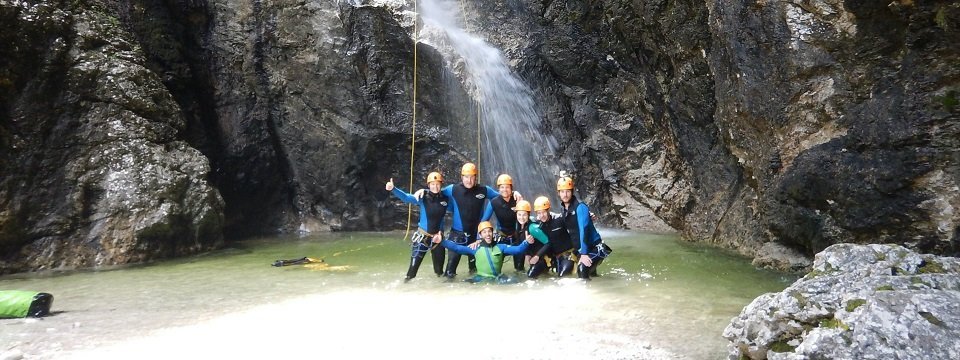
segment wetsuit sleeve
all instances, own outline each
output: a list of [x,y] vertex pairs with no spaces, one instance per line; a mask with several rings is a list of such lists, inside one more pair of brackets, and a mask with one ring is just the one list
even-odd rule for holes
[[411,194],[405,192],[398,187],[394,187],[391,193],[402,201],[406,203],[415,204],[419,203],[417,199]]
[[524,254],[529,244],[525,240],[520,245],[516,245],[512,246],[504,244],[499,244],[497,245],[504,254],[509,255],[519,255]]
[[495,197],[500,196],[499,191],[493,188],[488,185],[484,186],[486,187],[487,197],[490,199],[497,198]]
[[586,239],[587,235],[586,230],[587,225],[590,220],[589,209],[586,205],[580,203],[576,209],[577,213],[578,227],[580,240],[578,238],[580,247],[579,252],[581,254],[587,254],[587,243]]
[[490,201],[487,201],[484,208],[481,221],[489,221],[491,217],[493,214],[493,207]]
[[474,255],[476,252],[476,250],[472,249],[467,246],[459,245],[449,240],[444,239],[441,243],[441,245],[450,250],[462,255]]
[[441,189],[441,193],[452,199],[453,197],[453,193],[452,188],[453,190],[453,185],[449,185]]

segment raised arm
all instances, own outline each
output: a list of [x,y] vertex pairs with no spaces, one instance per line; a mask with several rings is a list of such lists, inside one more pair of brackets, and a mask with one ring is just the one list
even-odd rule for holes
[[504,254],[509,255],[519,255],[523,254],[529,245],[527,241],[523,241],[520,245],[513,245],[499,244],[497,245]]
[[418,204],[420,201],[411,194],[407,193],[399,188],[393,187],[391,193],[402,201],[406,203],[414,204]]
[[459,245],[449,240],[441,240],[441,245],[450,250],[462,255],[475,255],[476,250],[472,249],[467,246]]

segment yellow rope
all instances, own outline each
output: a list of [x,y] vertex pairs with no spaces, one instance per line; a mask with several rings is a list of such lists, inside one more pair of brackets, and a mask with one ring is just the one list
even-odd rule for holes
[[[412,119],[411,142],[410,151],[409,190],[413,192],[414,173],[414,164],[415,142],[417,107],[418,62],[417,55],[418,35],[417,22],[419,15],[418,11],[417,0],[414,0],[414,17],[413,32],[414,36],[413,53],[413,80]],[[412,204],[408,204],[408,214],[407,225],[403,241],[407,241],[409,237],[412,218]]]

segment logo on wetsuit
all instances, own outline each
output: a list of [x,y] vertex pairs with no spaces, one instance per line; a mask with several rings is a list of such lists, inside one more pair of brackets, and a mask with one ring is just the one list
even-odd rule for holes
[[475,197],[478,199],[485,199],[485,194],[477,194]]
[[449,205],[448,204],[446,201],[441,201],[440,204],[441,205],[445,207]]

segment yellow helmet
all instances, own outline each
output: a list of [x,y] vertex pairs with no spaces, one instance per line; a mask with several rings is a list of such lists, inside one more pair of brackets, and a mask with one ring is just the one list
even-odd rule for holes
[[442,183],[443,179],[442,175],[438,172],[432,172],[430,173],[429,173],[426,179],[426,181],[428,184],[432,182],[438,182]]
[[550,202],[548,198],[544,196],[540,196],[535,199],[534,206],[534,210],[537,211],[545,210],[549,210],[551,206]]
[[520,200],[522,201],[518,201],[515,207],[515,211],[522,211],[531,212],[531,203],[525,200]]
[[561,177],[557,182],[557,189],[558,191],[563,190],[573,190],[574,188],[574,182],[572,178],[568,177]]
[[477,175],[478,173],[476,165],[468,162],[462,166],[461,173],[461,175]]
[[506,174],[502,174],[498,176],[496,183],[497,186],[504,185],[504,184],[513,186],[513,184],[512,177]]
[[491,222],[487,221],[483,221],[478,225],[478,229],[477,232],[479,233],[483,231],[485,229],[493,229],[493,226]]

